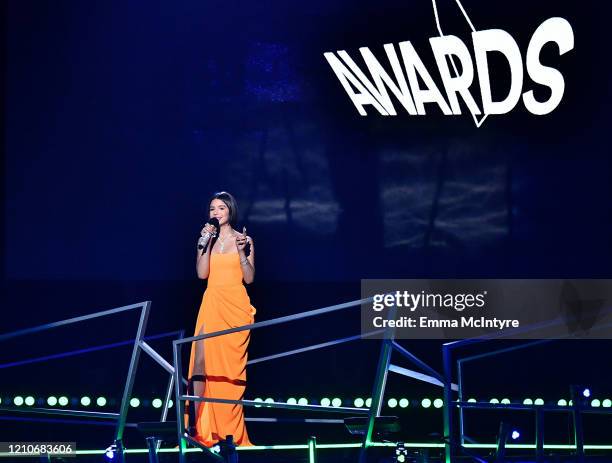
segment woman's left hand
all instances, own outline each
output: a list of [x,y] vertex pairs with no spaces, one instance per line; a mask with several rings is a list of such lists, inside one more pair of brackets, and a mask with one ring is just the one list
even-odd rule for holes
[[239,252],[244,250],[247,244],[251,244],[252,246],[252,238],[244,233],[242,234],[237,234],[236,239],[235,237],[236,246]]

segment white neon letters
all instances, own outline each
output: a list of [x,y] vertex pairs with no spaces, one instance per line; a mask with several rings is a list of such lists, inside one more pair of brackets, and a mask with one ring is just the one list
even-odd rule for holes
[[[557,44],[560,56],[574,48],[574,35],[570,23],[563,18],[555,17],[546,20],[534,32],[526,52],[525,73],[520,49],[512,36],[499,28],[473,32],[472,37],[474,62],[467,46],[458,37],[450,35],[431,38],[429,42],[438,68],[444,94],[440,90],[410,41],[383,45],[392,76],[380,63],[368,47],[363,47],[359,49],[370,77],[363,72],[346,51],[326,52],[324,56],[361,116],[367,115],[365,107],[371,106],[382,115],[394,117],[398,113],[391,97],[395,98],[409,115],[426,115],[425,103],[436,104],[444,115],[461,115],[460,99],[472,114],[505,114],[511,111],[521,99],[529,112],[535,115],[544,115],[553,111],[561,102],[565,89],[564,77],[558,70],[541,64],[540,53],[545,44],[552,42]],[[494,102],[492,96],[491,85],[494,80],[489,73],[488,53],[501,53],[507,62],[511,73],[510,87],[502,92],[506,96]],[[535,84],[550,88],[550,97],[545,101],[537,101],[531,88],[522,94],[526,76]],[[472,87],[476,79],[480,88],[481,109],[477,104]],[[452,73],[448,63],[448,58],[453,65]]]

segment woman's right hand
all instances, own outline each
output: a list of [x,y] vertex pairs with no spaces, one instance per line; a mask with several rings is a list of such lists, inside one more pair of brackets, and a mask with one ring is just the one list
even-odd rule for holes
[[204,236],[205,233],[210,233],[208,234],[212,235],[216,234],[216,228],[214,225],[210,224],[207,223],[202,229],[201,231],[201,235]]

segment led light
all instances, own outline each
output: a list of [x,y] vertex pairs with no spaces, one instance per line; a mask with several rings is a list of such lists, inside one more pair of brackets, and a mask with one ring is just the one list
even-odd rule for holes
[[372,399],[371,398],[367,398],[365,402],[366,407],[370,408],[372,403]]
[[323,406],[328,407],[331,405],[331,400],[329,398],[325,397],[323,398],[322,398],[320,403],[322,407]]
[[601,405],[601,403],[599,399],[593,399],[591,402],[591,407],[600,407]]
[[560,399],[557,403],[558,406],[567,406],[567,401],[564,399]]
[[525,398],[527,399],[524,399],[523,404],[526,405],[533,405],[533,400],[529,398]]
[[[257,397],[257,398],[254,399],[254,402],[262,403],[264,402],[262,398]],[[260,408],[262,406],[260,405],[255,405],[256,408]]]
[[25,404],[28,406],[33,406],[35,404],[35,400],[34,397],[30,396],[27,396],[25,399]]
[[498,404],[500,403],[498,399],[494,398],[492,398],[491,400],[490,398],[490,403],[493,404]]
[[170,400],[168,402],[168,408],[172,408],[173,406],[173,402],[174,401]]
[[13,400],[13,404],[16,406],[20,406],[23,405],[24,401],[23,397],[19,396],[15,396]]
[[443,404],[443,400],[439,398],[437,399],[435,399],[433,403],[434,407],[440,409],[438,408],[442,408]]
[[431,400],[428,398],[424,398],[423,400],[422,398],[421,404],[423,408],[429,408],[432,404]]
[[297,405],[297,399],[292,397],[291,397],[287,399],[286,403],[292,405]]
[[161,408],[163,404],[163,401],[159,398],[155,398],[152,402],[152,406],[155,408]]
[[51,396],[47,398],[47,404],[50,406],[56,406],[58,402],[57,398],[55,396]]
[[298,403],[298,405],[308,405],[308,400],[305,398],[299,398]]
[[517,440],[520,436],[520,432],[517,430],[513,430],[511,434],[511,438],[514,440]]
[[111,445],[105,449],[104,454],[106,461],[110,462],[114,461],[116,454],[117,447],[116,444]]
[[504,398],[501,400],[501,404],[505,404],[507,405],[511,403],[510,399],[506,398]]
[[609,399],[605,399],[604,401],[603,399],[602,406],[605,408],[610,408],[612,405],[612,401]]
[[409,400],[405,398],[401,398],[399,402],[399,406],[402,408],[407,408],[409,405]]
[[583,391],[583,396],[587,398],[591,396],[591,392],[590,389],[586,388]]
[[544,405],[544,400],[540,398],[537,398],[534,402],[534,403],[536,406],[540,406]]
[[333,398],[331,404],[332,402],[332,406],[336,408],[340,407],[342,404],[342,400],[339,398]]
[[470,403],[475,403],[478,401],[474,398],[469,398],[467,402]]
[[130,399],[130,406],[133,406],[131,407],[136,408],[140,406],[140,400],[138,398],[134,397]]
[[390,408],[394,408],[397,407],[398,403],[397,399],[393,398],[390,398],[387,403]]
[[270,398],[266,398],[264,401],[264,403],[274,403],[274,399],[269,397]]
[[80,401],[81,405],[85,406],[89,406],[91,403],[91,399],[87,396],[85,396],[80,399]]
[[63,396],[61,396],[58,400],[59,405],[63,407],[64,406],[68,405],[69,401],[67,397]]
[[96,403],[99,407],[103,407],[105,406],[107,402],[106,398],[102,396],[97,398]]
[[365,403],[364,399],[362,398],[356,398],[354,401],[354,405],[356,408],[360,408],[364,407]]

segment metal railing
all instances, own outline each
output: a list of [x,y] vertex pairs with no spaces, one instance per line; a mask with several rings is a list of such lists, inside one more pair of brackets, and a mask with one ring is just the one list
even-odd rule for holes
[[[175,379],[174,367],[153,349],[146,341],[144,336],[151,307],[151,301],[146,301],[140,303],[129,305],[85,315],[7,333],[0,335],[0,342],[19,337],[27,336],[60,327],[130,311],[140,309],[140,315],[136,335],[133,340],[116,343],[33,359],[19,361],[0,365],[0,368],[7,368],[20,365],[50,360],[129,344],[133,346],[119,412],[96,412],[79,410],[32,407],[25,408],[6,405],[0,405],[0,411],[5,411],[49,415],[65,415],[86,418],[108,420],[115,420],[114,442],[116,446],[119,463],[124,461],[122,440],[127,421],[127,415],[141,350],[147,354],[165,370],[170,374],[162,409],[161,416],[162,421],[166,420],[172,391]],[[182,332],[176,331],[162,335],[164,336],[177,336],[182,337]],[[101,423],[94,421],[83,421],[87,424],[96,424]],[[162,336],[152,336],[151,339],[158,338]],[[186,382],[182,378],[180,382]]]
[[[374,445],[373,438],[375,419],[380,415],[387,377],[389,371],[442,387],[444,386],[444,377],[392,339],[392,335],[387,333],[386,338],[382,340],[382,344],[373,383],[371,406],[364,408],[342,407],[333,407],[317,405],[306,405],[271,402],[262,403],[258,401],[248,400],[231,400],[218,398],[184,395],[181,386],[175,388],[175,397],[177,420],[177,437],[179,444],[179,463],[185,463],[186,442],[206,450],[209,450],[186,433],[184,422],[185,401],[233,404],[248,406],[263,406],[271,408],[318,412],[367,415],[367,428],[362,441],[360,459],[364,462],[367,448]],[[233,328],[181,339],[173,341],[173,352],[175,383],[182,375],[181,348],[185,344],[243,331],[278,325],[356,307],[373,301],[373,297],[339,304]],[[387,330],[378,330],[373,332],[337,339],[252,360],[246,363],[250,365],[311,351],[361,339],[368,336],[385,332]],[[427,374],[392,365],[390,362],[393,351],[398,353],[427,373]],[[389,316],[394,315],[389,310]]]
[[[512,410],[533,412],[535,416],[535,454],[537,462],[544,461],[544,430],[543,417],[545,412],[570,413],[573,421],[573,442],[571,446],[575,449],[578,462],[583,462],[585,455],[585,447],[582,423],[582,414],[586,413],[599,414],[612,414],[612,409],[597,409],[584,406],[572,387],[571,393],[572,397],[572,406],[554,405],[546,405],[506,403],[474,402],[465,401],[464,386],[464,365],[468,362],[520,350],[571,337],[567,335],[556,339],[539,339],[527,341],[514,346],[502,348],[457,359],[457,389],[453,387],[452,355],[455,350],[461,347],[503,339],[504,333],[456,341],[443,344],[442,349],[444,369],[444,392],[443,403],[445,451],[445,463],[450,463],[457,450],[467,451],[466,442],[474,443],[465,433],[465,422],[464,409]],[[458,409],[459,427],[459,433],[455,431],[454,416],[454,409]],[[539,324],[526,327],[526,331],[536,331],[543,326]],[[453,401],[451,395],[452,390],[456,390],[458,394],[457,400]],[[546,324],[553,325],[560,322],[557,319]],[[595,329],[609,328],[609,323]],[[472,454],[468,449],[467,454]]]

